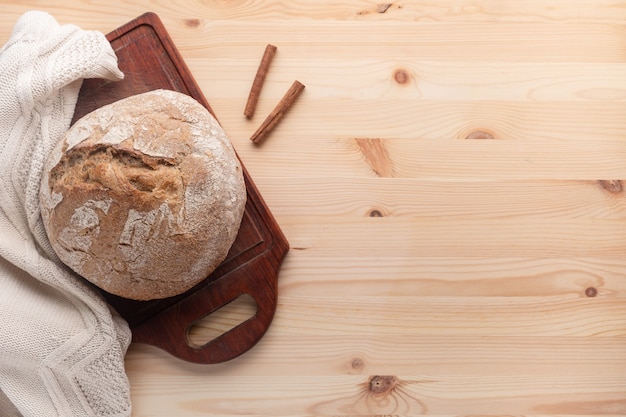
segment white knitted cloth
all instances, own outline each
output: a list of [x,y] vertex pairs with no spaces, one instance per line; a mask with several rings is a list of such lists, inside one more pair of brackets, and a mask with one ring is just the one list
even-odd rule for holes
[[[0,388],[24,417],[129,416],[131,411],[129,385],[124,368],[124,356],[130,342],[130,332],[126,323],[110,309],[100,296],[60,262],[52,250],[41,221],[38,198],[43,161],[70,125],[80,87],[84,78],[122,79],[123,75],[117,67],[117,58],[103,34],[69,25],[60,26],[53,17],[43,12],[34,11],[25,13],[17,22],[9,41],[0,51]],[[9,414],[0,409],[0,416]]]

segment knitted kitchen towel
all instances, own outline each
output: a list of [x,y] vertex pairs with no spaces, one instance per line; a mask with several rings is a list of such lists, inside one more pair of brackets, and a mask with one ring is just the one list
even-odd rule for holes
[[124,368],[124,356],[130,342],[130,332],[127,324],[106,304],[101,296],[60,262],[51,247],[42,224],[38,200],[43,161],[69,127],[83,78],[103,78],[115,81],[123,77],[117,66],[117,58],[103,34],[93,31],[84,31],[73,25],[60,25],[47,13],[32,10],[19,18],[7,43],[0,51],[0,390],[24,417],[129,416],[131,410],[128,380]]

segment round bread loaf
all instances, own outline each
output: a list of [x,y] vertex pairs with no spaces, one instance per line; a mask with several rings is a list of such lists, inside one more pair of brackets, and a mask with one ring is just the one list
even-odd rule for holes
[[40,201],[43,222],[53,248],[61,260],[77,273],[105,291],[123,297],[138,300],[163,298],[181,294],[208,276],[224,260],[238,233],[246,202],[246,193],[242,168],[229,140],[220,125],[202,105],[187,95],[167,90],[157,90],[126,98],[98,109],[80,119],[68,131],[47,160],[42,178]]

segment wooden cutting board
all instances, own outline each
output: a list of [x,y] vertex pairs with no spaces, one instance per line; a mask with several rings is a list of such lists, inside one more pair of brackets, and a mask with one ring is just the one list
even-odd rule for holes
[[[239,356],[257,343],[267,330],[273,318],[277,302],[277,280],[280,267],[289,247],[288,243],[245,168],[243,168],[247,192],[247,202],[240,231],[226,259],[210,276],[184,294],[163,300],[139,301],[129,300],[103,292],[106,299],[128,322],[132,330],[134,342],[146,343],[159,347],[184,360],[200,363],[219,363]],[[169,89],[190,95],[214,114],[157,15],[148,12],[106,35],[118,58],[118,65],[125,75],[124,81],[112,82],[98,79],[84,80],[75,110],[74,121],[97,108],[129,96],[157,89]],[[189,330],[195,323],[245,294],[251,296],[256,304],[256,314],[252,317],[202,346],[196,346],[189,341]]]

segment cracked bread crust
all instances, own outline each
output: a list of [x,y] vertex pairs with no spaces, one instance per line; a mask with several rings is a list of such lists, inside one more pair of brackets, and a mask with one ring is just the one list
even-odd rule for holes
[[246,194],[242,168],[229,140],[221,127],[204,107],[187,95],[165,90],[158,90],[130,97],[100,108],[82,118],[72,126],[47,160],[42,179],[40,202],[43,221],[53,248],[61,260],[77,273],[105,291],[123,297],[138,300],[158,299],[181,294],[208,276],[225,258],[237,235],[245,208]]

